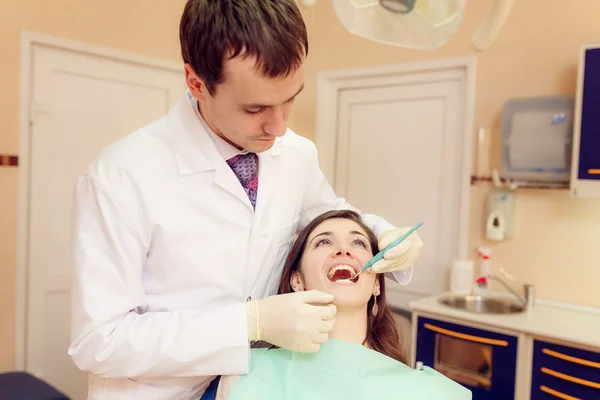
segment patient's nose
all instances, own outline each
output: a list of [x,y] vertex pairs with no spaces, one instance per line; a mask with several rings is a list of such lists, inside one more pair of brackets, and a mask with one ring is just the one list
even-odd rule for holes
[[348,257],[352,257],[352,253],[344,246],[339,246],[341,247],[337,249],[334,254],[334,257],[344,257],[342,256]]

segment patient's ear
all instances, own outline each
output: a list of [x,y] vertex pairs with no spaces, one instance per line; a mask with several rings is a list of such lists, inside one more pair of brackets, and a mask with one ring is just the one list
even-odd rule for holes
[[296,292],[305,290],[304,287],[304,283],[303,278],[300,272],[298,271],[293,271],[290,280],[290,284],[294,291]]
[[379,278],[378,276],[375,280],[373,291],[373,295],[375,296],[379,296],[380,294],[380,283]]

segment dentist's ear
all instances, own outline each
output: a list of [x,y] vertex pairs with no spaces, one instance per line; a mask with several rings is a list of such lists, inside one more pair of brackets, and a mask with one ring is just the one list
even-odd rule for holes
[[185,64],[184,66],[186,83],[188,88],[195,99],[200,100],[205,100],[209,94],[204,82],[196,73],[189,64]]
[[304,283],[302,275],[298,271],[294,271],[291,276],[290,280],[290,284],[292,288],[295,292],[303,291],[305,290],[304,285]]

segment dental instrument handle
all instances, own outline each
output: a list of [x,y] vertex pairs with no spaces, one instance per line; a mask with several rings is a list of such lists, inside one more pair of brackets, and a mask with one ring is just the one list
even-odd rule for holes
[[396,246],[402,242],[422,225],[423,225],[423,222],[419,222],[407,232],[399,238],[390,243],[388,246],[379,252],[371,259],[367,262],[365,266],[350,279],[354,278],[364,271],[369,268],[377,262],[381,260],[386,252],[392,248]]

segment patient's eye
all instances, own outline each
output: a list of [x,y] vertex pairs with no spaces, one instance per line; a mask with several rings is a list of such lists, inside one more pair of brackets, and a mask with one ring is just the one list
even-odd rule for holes
[[324,238],[320,239],[316,242],[315,247],[320,247],[318,246],[324,245],[331,244],[331,240],[327,238]]
[[368,246],[365,240],[361,239],[355,239],[353,243],[360,246],[364,247],[366,250],[368,247]]

